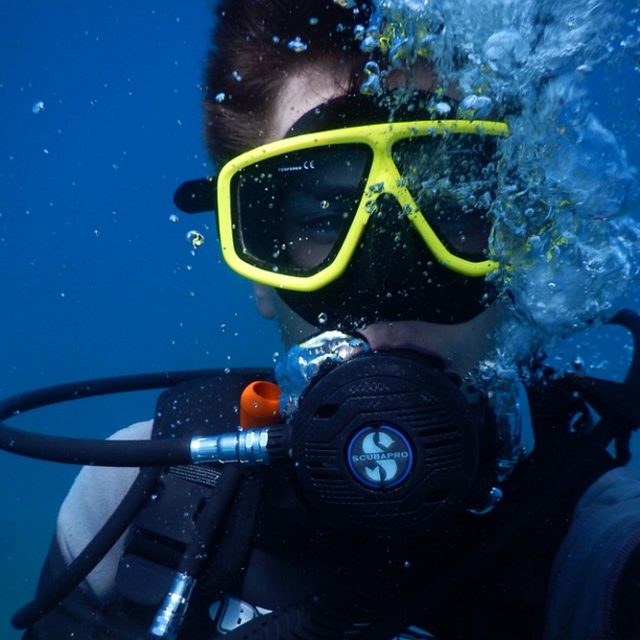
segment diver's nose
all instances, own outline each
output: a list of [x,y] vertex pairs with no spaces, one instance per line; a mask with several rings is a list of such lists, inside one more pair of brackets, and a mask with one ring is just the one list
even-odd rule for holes
[[364,261],[369,265],[383,263],[387,266],[381,272],[381,276],[386,279],[391,278],[396,283],[399,270],[413,270],[416,266],[427,262],[431,257],[420,236],[404,212],[395,196],[384,193],[375,202],[374,211],[363,236],[356,260]]

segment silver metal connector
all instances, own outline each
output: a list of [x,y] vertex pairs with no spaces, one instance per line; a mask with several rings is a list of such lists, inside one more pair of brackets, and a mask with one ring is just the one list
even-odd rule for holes
[[152,636],[169,640],[176,638],[178,633],[188,606],[190,597],[196,582],[194,578],[185,573],[177,573],[172,584],[170,589],[153,621],[150,632]]
[[269,439],[269,428],[261,428],[257,429],[249,429],[232,433],[226,433],[215,436],[202,437],[194,438],[191,443],[191,455],[193,463],[206,462],[228,462],[252,464],[266,463],[270,461],[267,447]]

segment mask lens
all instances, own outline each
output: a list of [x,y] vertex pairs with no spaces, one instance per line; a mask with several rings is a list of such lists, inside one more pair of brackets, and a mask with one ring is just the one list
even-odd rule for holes
[[393,158],[422,214],[449,250],[462,257],[477,259],[486,257],[492,221],[489,213],[497,191],[496,150],[496,140],[491,137],[468,134],[451,134],[443,136],[429,136],[406,139],[396,142],[392,150]]
[[330,263],[340,248],[354,217],[362,195],[372,157],[372,151],[367,145],[347,144],[320,147],[291,152],[257,162],[238,171],[232,181],[234,228],[236,251],[252,264],[284,273],[296,275],[310,275]]

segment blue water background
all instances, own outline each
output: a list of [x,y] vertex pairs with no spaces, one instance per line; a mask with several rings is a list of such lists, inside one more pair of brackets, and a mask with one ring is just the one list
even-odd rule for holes
[[[201,141],[200,84],[211,22],[209,2],[81,2],[77,0],[7,0],[0,5],[0,345],[0,396],[76,379],[149,371],[269,364],[279,345],[274,325],[257,318],[249,286],[222,265],[211,218],[179,215],[179,222],[171,222],[173,190],[183,180],[211,173]],[[9,614],[31,596],[53,530],[57,509],[77,468],[23,459],[0,452],[0,638],[18,638],[8,625]],[[153,396],[143,394],[50,409],[18,420],[15,424],[49,433],[100,437],[152,413]],[[632,161],[639,163],[640,77],[629,58],[606,78],[591,78],[598,95],[598,109],[626,139]],[[589,363],[591,354],[602,375],[620,377],[628,360],[624,334],[604,332],[597,338],[581,336],[573,340],[562,358],[578,353]],[[193,255],[184,235],[193,228],[205,235],[205,245]],[[34,114],[33,106],[41,100],[45,108]]]
[[[250,286],[221,264],[212,218],[181,215],[178,222],[171,222],[173,190],[182,181],[211,173],[201,141],[200,85],[211,23],[209,2],[100,2],[17,0],[0,3],[0,332],[0,396],[76,379],[150,371],[269,364],[278,344],[275,326],[257,318]],[[0,453],[0,638],[18,637],[8,629],[9,613],[30,597],[53,530],[57,508],[78,468],[23,459]],[[103,437],[118,428],[151,415],[154,399],[146,394],[60,408],[24,418],[15,424],[51,433]],[[205,245],[194,256],[184,236],[193,228],[205,235]],[[42,112],[31,111],[37,101],[45,103]]]

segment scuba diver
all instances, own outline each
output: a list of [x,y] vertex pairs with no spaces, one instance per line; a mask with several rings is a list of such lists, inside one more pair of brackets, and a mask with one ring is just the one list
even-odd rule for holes
[[[28,394],[2,403],[2,418],[52,402],[111,392],[164,386],[153,419],[121,430],[104,443],[28,435],[3,424],[0,446],[13,452],[84,465],[63,504],[35,599],[13,617],[25,640],[174,638],[179,639],[422,639],[563,640],[640,638],[640,483],[627,468],[629,433],[639,425],[640,357],[637,353],[623,384],[553,372],[538,362],[527,384],[515,379],[489,392],[474,382],[473,371],[494,348],[500,317],[512,311],[508,288],[498,274],[507,267],[490,257],[491,197],[495,197],[501,145],[509,135],[508,123],[498,117],[469,118],[459,106],[455,90],[440,91],[435,73],[426,60],[374,77],[353,31],[373,9],[372,4],[317,0],[224,0],[218,4],[205,96],[206,142],[219,171],[217,177],[187,182],[176,192],[176,205],[189,213],[216,211],[222,253],[230,267],[253,282],[260,314],[278,320],[287,353],[275,371],[187,372],[95,381]],[[640,340],[640,318],[625,310],[613,318]],[[464,186],[477,191],[470,206],[455,196]]]

